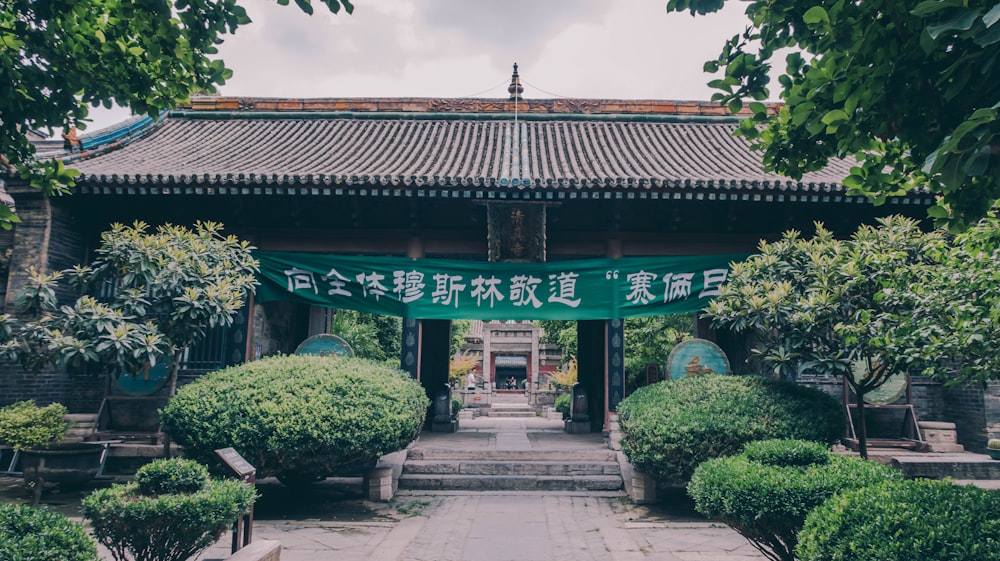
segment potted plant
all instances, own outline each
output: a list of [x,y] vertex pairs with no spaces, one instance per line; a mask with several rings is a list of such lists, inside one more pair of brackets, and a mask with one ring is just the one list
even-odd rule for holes
[[34,490],[34,504],[38,503],[43,483],[77,484],[87,482],[97,474],[104,449],[103,445],[91,443],[61,443],[71,423],[65,419],[67,410],[62,404],[56,403],[41,407],[29,400],[19,402],[0,408],[0,440],[20,454],[20,464],[26,484]]
[[1000,438],[992,438],[988,440],[986,452],[990,455],[992,459],[996,460],[1000,460]]

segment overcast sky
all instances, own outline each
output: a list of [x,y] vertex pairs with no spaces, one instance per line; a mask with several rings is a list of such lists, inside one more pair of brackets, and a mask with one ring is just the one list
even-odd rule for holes
[[[240,29],[220,46],[220,55],[235,74],[219,91],[225,96],[327,97],[505,97],[513,63],[517,61],[526,98],[575,97],[579,98],[708,100],[712,92],[705,84],[712,78],[701,71],[704,61],[715,58],[726,39],[742,31],[747,23],[742,2],[730,2],[721,13],[694,18],[687,14],[666,13],[666,0],[355,0],[354,15],[332,14],[317,0],[315,14],[309,17],[294,6],[278,6],[274,0],[242,0],[254,22]],[[91,132],[127,117],[120,111],[95,116]]]

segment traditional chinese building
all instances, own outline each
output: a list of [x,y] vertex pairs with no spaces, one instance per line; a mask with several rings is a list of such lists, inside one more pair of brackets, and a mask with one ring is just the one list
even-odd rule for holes
[[[460,308],[431,301],[433,270],[426,269],[426,308],[393,308],[404,296],[409,273],[425,262],[469,268],[461,296],[466,301],[505,271],[521,265],[544,284],[577,272],[576,264],[591,260],[607,280],[631,259],[711,258],[754,251],[760,239],[775,239],[791,227],[809,232],[817,220],[841,236],[890,212],[923,218],[930,196],[899,197],[878,208],[863,198],[848,196],[840,183],[851,163],[837,162],[798,181],[763,172],[759,156],[732,134],[739,120],[717,105],[700,102],[521,98],[515,79],[510,99],[296,99],[199,97],[154,121],[140,118],[80,139],[79,150],[58,155],[81,172],[74,195],[48,199],[13,177],[6,180],[22,220],[10,242],[7,308],[30,267],[55,271],[83,261],[112,222],[191,223],[197,220],[221,221],[229,232],[249,241],[278,269],[233,327],[190,353],[187,376],[277,352],[291,352],[305,338],[324,329],[325,307],[344,301],[279,299],[275,292],[322,296],[364,275],[351,290],[376,310],[405,316],[401,365],[430,389],[447,382],[449,321]],[[564,301],[558,318],[579,320],[579,376],[590,394],[595,431],[623,396],[622,320],[611,312],[580,313]],[[0,379],[0,394],[5,402],[21,396],[63,402],[76,412],[95,409],[101,391],[57,373],[33,378],[11,365]],[[705,265],[672,290],[660,268],[643,293],[627,287],[620,304],[651,305],[692,294],[707,296],[720,281],[718,265]],[[539,288],[539,307],[511,308],[517,315],[470,315],[482,319],[534,319],[551,305]],[[330,268],[305,271],[298,264],[311,260]],[[362,264],[349,275],[344,266],[352,257]],[[372,267],[383,260],[390,264],[382,273]],[[511,286],[506,286],[504,304],[511,304]],[[301,259],[281,269],[284,257]]]

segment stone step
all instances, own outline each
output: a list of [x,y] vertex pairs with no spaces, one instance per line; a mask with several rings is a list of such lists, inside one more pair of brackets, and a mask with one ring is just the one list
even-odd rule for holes
[[594,475],[564,476],[537,476],[497,475],[491,476],[411,474],[403,473],[399,480],[399,488],[411,490],[457,490],[480,491],[615,491],[623,489],[623,482],[621,476]]
[[889,464],[900,469],[906,478],[918,478],[941,479],[945,477],[950,477],[957,480],[1000,480],[1000,461],[991,459],[987,454],[963,453],[960,454],[922,455],[893,456]]
[[532,410],[521,411],[517,410],[494,410],[487,410],[487,416],[501,418],[499,417],[508,418],[520,418],[537,417],[536,411]]
[[415,460],[447,460],[455,462],[462,461],[518,461],[522,462],[539,461],[543,462],[586,463],[617,462],[616,452],[609,449],[563,450],[464,450],[437,448],[428,448],[414,447],[408,451],[408,461]]
[[550,476],[621,475],[620,465],[616,462],[603,462],[597,463],[546,461],[498,461],[468,460],[462,461],[408,460],[403,467],[403,473],[416,474],[499,476],[504,475]]

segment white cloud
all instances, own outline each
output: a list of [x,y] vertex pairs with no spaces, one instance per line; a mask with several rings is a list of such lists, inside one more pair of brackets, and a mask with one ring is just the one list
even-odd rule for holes
[[[686,14],[667,14],[664,0],[507,0],[500,2],[464,0],[356,0],[354,14],[331,14],[317,1],[315,14],[309,17],[294,6],[279,6],[272,0],[242,0],[254,22],[228,37],[219,52],[235,75],[221,90],[222,95],[310,97],[459,97],[490,89],[484,96],[505,97],[512,63],[518,62],[527,98],[552,97],[538,88],[567,97],[629,99],[708,99],[712,92],[704,84],[711,78],[700,70],[705,60],[716,57],[724,41],[747,26],[742,3],[729,2],[722,13],[693,18]],[[121,120],[117,113],[114,121],[95,116],[99,128]]]

